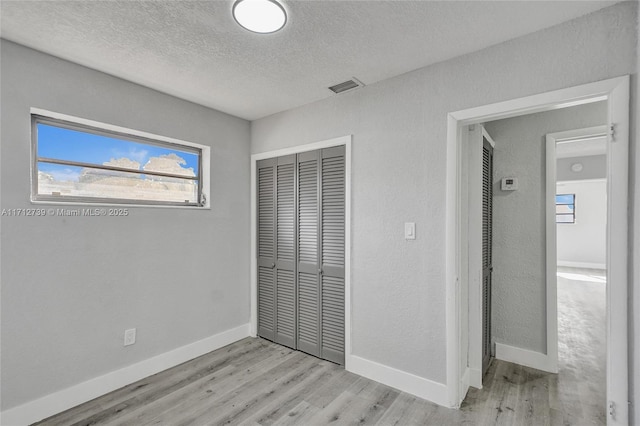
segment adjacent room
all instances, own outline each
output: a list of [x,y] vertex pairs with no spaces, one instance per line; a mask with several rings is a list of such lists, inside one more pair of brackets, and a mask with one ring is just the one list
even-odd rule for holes
[[640,184],[638,48],[640,8],[637,1],[345,1],[257,0],[43,1],[3,0],[0,4],[0,425],[261,424],[317,425],[566,424],[629,425],[640,423]]

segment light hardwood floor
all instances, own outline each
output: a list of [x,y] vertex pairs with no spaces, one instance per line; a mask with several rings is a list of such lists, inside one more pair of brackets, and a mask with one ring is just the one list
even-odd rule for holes
[[483,390],[471,389],[460,410],[446,409],[386,386],[350,373],[336,365],[283,347],[261,339],[248,338],[176,367],[147,378],[43,421],[41,425],[194,425],[240,424],[245,425],[323,425],[327,424],[408,425],[574,425],[605,424],[604,409],[604,342],[598,340],[604,336],[604,304],[595,303],[604,293],[604,286],[561,278],[559,282],[560,373],[555,375],[501,361],[494,361],[488,371]]

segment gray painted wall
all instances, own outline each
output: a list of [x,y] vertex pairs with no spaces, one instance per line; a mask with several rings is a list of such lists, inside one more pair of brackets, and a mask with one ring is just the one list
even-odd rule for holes
[[[211,146],[212,210],[192,211],[184,209],[132,208],[129,217],[2,217],[2,300],[1,329],[2,411],[64,388],[249,322],[249,202],[250,174],[249,163],[250,123],[2,40],[1,49],[1,141],[2,208],[34,208],[30,201],[30,106]],[[122,344],[124,329],[137,327],[137,344],[124,348]]]
[[[635,69],[636,3],[623,3],[564,24],[328,99],[252,122],[252,154],[328,139],[347,134],[353,134],[352,189],[352,335],[353,354],[438,382],[446,381],[445,310],[445,165],[447,112],[459,110],[632,73]],[[403,237],[404,221],[416,221],[418,239],[407,243]]]
[[569,182],[558,182],[556,194],[575,194],[575,223],[556,224],[557,253],[558,265],[563,265],[563,262],[573,262],[599,265],[606,265],[607,184],[606,180],[595,181],[584,180]]
[[[566,181],[592,179],[602,179],[606,178],[606,155],[593,155],[591,156],[583,156],[577,157],[559,158],[557,161],[557,181]],[[574,172],[571,168],[574,163],[580,163],[583,167],[580,172]],[[606,110],[605,113],[605,120],[606,122]]]
[[[485,127],[496,143],[494,154],[494,207],[492,322],[493,341],[546,354],[546,272],[545,249],[546,216],[545,212],[546,134],[602,125],[607,123],[607,105],[604,101],[581,106],[528,115],[486,123]],[[500,191],[500,179],[514,175],[519,181],[519,189],[515,191]]]

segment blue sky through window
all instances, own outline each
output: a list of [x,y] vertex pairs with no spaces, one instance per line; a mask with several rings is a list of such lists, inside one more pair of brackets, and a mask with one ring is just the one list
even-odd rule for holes
[[[197,154],[164,147],[130,141],[47,125],[42,123],[37,123],[38,137],[38,156],[42,157],[88,163],[100,165],[113,159],[127,158],[139,162],[141,170],[150,158],[165,155],[174,154],[185,160],[186,164],[182,164],[183,169],[193,168],[194,174],[198,175],[198,158]],[[44,172],[51,172],[62,175],[67,174],[70,179],[64,180],[74,180],[73,175],[77,175],[79,168],[45,163],[40,163],[38,169]]]
[[559,195],[556,195],[556,204],[574,204],[574,195],[572,194],[563,194]]
[[556,223],[575,223],[575,194],[556,194]]

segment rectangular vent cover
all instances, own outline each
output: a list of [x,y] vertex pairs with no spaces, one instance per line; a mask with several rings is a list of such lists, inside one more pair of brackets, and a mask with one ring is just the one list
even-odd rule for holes
[[330,90],[337,94],[363,86],[363,84],[356,79],[354,77],[353,79],[337,84],[333,86],[329,87]]

